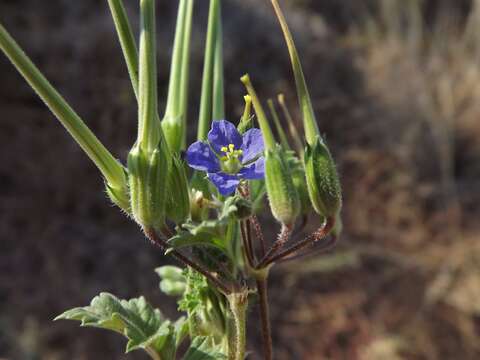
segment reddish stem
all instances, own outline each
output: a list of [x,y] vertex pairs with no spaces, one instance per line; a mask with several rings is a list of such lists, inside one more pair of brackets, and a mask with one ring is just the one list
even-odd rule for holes
[[206,269],[201,265],[193,261],[187,257],[177,250],[171,248],[167,242],[163,239],[158,236],[154,229],[144,229],[145,233],[148,239],[156,246],[160,248],[164,251],[168,249],[171,249],[169,253],[171,255],[176,259],[183,264],[192,268],[207,278],[211,282],[221,291],[225,294],[230,294],[231,290],[220,280],[212,274]]

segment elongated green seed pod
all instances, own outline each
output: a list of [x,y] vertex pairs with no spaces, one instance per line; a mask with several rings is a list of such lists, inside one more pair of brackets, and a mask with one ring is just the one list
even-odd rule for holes
[[147,206],[148,202],[146,194],[145,183],[148,173],[148,161],[144,152],[140,146],[135,145],[131,150],[128,156],[127,162],[127,166],[129,174],[129,181],[131,209],[133,217],[139,225],[151,225],[151,220],[150,213]]
[[315,141],[311,146],[307,144],[304,157],[304,162],[307,186],[310,198],[314,208],[318,213],[326,217],[336,216],[340,211],[342,204],[341,187],[336,167],[333,159],[328,148],[318,135]]
[[127,186],[121,189],[116,189],[110,186],[108,182],[105,182],[106,191],[108,196],[112,202],[125,212],[126,214],[130,214],[131,213],[129,195]]
[[176,266],[166,265],[155,269],[155,272],[163,279],[161,280],[166,280],[177,281],[186,282],[186,279],[183,273],[183,269],[180,268]]
[[168,193],[166,211],[168,218],[172,220],[177,224],[183,224],[190,215],[190,201],[188,180],[187,178],[185,166],[178,156],[174,156],[168,177]]
[[149,206],[151,207],[152,224],[157,229],[161,229],[165,223],[167,198],[167,189],[168,177],[171,168],[170,159],[167,158],[166,148],[167,144],[166,146],[157,148],[151,155],[149,161],[149,171],[147,179],[147,186]]
[[167,183],[170,163],[165,148],[167,145],[161,142],[161,146],[150,153],[146,153],[140,146],[134,146],[129,154],[127,164],[129,173],[130,195],[130,206],[132,214],[137,223],[144,228],[153,227],[161,230],[165,223],[165,216],[167,197]]
[[298,193],[294,185],[291,172],[283,150],[278,144],[274,150],[267,150],[265,153],[265,182],[270,205],[273,215],[278,221],[287,226],[293,226],[294,223],[300,212],[300,201]]

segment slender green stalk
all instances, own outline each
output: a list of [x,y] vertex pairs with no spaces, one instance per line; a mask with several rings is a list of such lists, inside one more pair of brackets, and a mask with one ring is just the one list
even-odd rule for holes
[[289,144],[288,139],[280,121],[277,111],[276,111],[274,103],[272,99],[269,99],[267,102],[278,134],[280,139],[280,142],[284,149],[290,150],[291,148]]
[[241,78],[242,82],[246,88],[248,93],[251,97],[255,111],[257,115],[258,120],[263,136],[266,150],[274,150],[276,142],[264,110],[262,105],[252,84],[248,73]]
[[172,57],[168,94],[164,121],[173,121],[169,120],[179,115],[180,105],[180,100],[181,76],[183,64],[182,62],[183,58],[183,50],[185,23],[185,18],[187,6],[187,0],[180,0],[178,11],[174,42]]
[[182,133],[183,137],[182,140],[182,147],[185,148],[186,144],[186,131],[187,119],[189,92],[190,66],[190,48],[191,40],[192,24],[193,14],[194,0],[188,0],[187,13],[186,12],[185,28],[183,46],[183,51],[181,79],[180,102],[180,112],[183,114],[182,119]]
[[215,46],[214,66],[213,77],[214,75],[213,85],[213,93],[212,116],[212,120],[220,120],[225,118],[224,91],[224,74],[223,51],[223,34],[221,12],[221,3],[219,3],[217,9],[216,22],[217,24]]
[[108,183],[110,187],[120,190],[126,186],[125,172],[123,167],[103,145],[75,112],[67,103],[63,97],[58,93],[27,56],[2,25],[0,25],[0,48],[5,54],[16,68],[63,125],[99,169]]
[[[127,66],[131,81],[133,90],[138,100],[139,76],[138,74],[139,70],[139,56],[131,25],[128,19],[122,0],[108,0],[110,8],[117,32]],[[165,143],[165,138],[162,129],[159,129],[159,135],[162,142]],[[160,122],[160,118],[157,112],[155,121]],[[171,150],[167,147],[165,150],[168,152]]]
[[317,135],[320,134],[314,113],[310,95],[307,87],[306,82],[297,50],[294,43],[293,39],[284,15],[279,5],[277,0],[271,0],[273,6],[276,14],[281,26],[289,51],[296,83],[298,97],[303,117],[306,140],[311,145],[315,142]]
[[288,108],[285,101],[285,97],[283,94],[279,94],[277,98],[280,105],[285,118],[288,124],[289,131],[292,138],[295,144],[295,147],[299,155],[303,156],[305,146],[298,132],[292,117]]
[[140,40],[139,63],[139,87],[138,91],[139,99],[139,125],[138,138],[137,142],[141,148],[150,153],[158,146],[160,138],[160,124],[157,120],[157,78],[156,55],[156,45],[155,4],[155,0],[140,0],[141,29]]
[[194,0],[181,0],[179,4],[172,57],[167,104],[164,117],[162,121],[162,127],[170,148],[174,152],[179,152],[184,146],[186,142],[186,118],[188,95],[189,69],[190,57],[190,41]]
[[211,0],[210,3],[207,33],[204,60],[204,64],[201,95],[200,105],[199,122],[197,136],[197,140],[206,140],[212,118],[212,100],[213,94],[212,94],[214,66],[216,46],[215,45],[217,37],[216,33],[218,23],[216,19],[219,13],[218,9],[220,5],[219,0]]
[[132,83],[132,87],[136,97],[138,98],[138,52],[136,43],[130,23],[122,0],[108,0],[108,2],[119,40],[127,66],[129,75]]

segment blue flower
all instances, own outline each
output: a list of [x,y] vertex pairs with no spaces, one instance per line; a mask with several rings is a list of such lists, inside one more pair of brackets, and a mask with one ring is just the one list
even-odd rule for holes
[[263,155],[264,147],[263,137],[261,131],[255,128],[249,130],[242,136],[233,124],[225,120],[213,121],[211,129],[208,134],[208,142],[197,141],[190,146],[186,153],[186,159],[190,167],[198,170],[207,172],[208,178],[217,188],[221,194],[225,196],[234,192],[242,179],[252,180],[264,178],[264,159]]

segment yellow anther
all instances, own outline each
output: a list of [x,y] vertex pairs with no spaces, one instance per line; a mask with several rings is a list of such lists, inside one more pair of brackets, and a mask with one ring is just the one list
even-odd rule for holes
[[227,152],[228,150],[229,149],[225,146],[224,145],[221,149],[222,152]]
[[243,150],[237,150],[237,152],[240,156],[241,155],[243,154]]
[[230,152],[233,152],[235,147],[234,144],[229,144],[229,148]]

